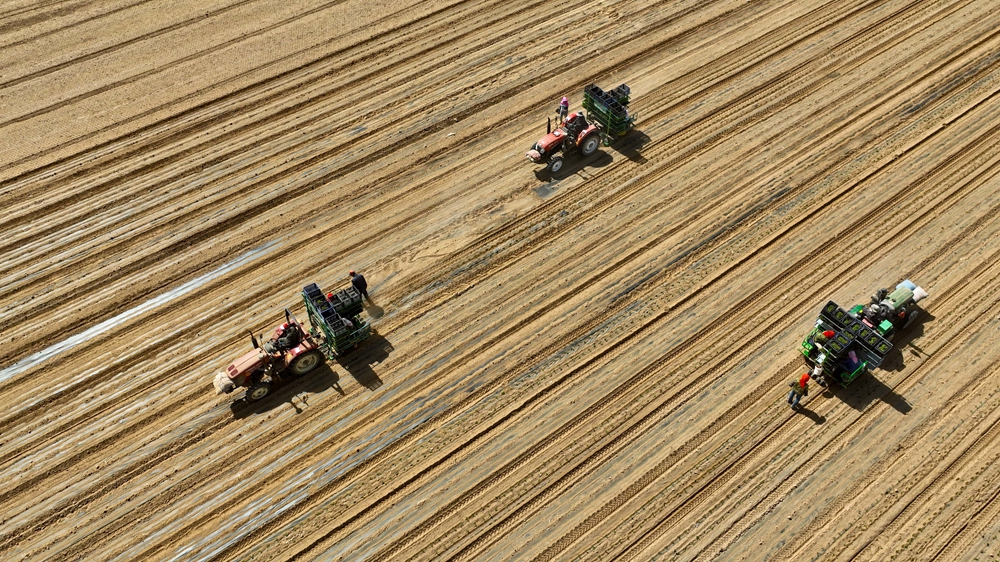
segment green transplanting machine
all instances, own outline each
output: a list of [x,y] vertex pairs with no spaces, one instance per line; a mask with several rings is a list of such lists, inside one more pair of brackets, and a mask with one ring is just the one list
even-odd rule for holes
[[864,372],[878,367],[893,347],[892,340],[903,329],[909,325],[919,314],[917,303],[928,295],[926,291],[906,279],[891,292],[886,289],[880,289],[872,296],[869,304],[858,304],[847,310],[830,300],[822,309],[813,328],[801,344],[800,349],[806,360],[813,368],[811,377],[824,387],[831,380],[844,387],[855,380]]
[[273,385],[286,379],[300,377],[316,369],[326,361],[341,356],[372,334],[370,323],[360,317],[363,307],[360,294],[352,287],[324,295],[316,283],[303,287],[302,296],[305,303],[310,323],[308,328],[296,319],[289,310],[285,309],[285,321],[274,329],[269,339],[261,341],[250,332],[250,337],[253,349],[246,352],[216,374],[213,383],[218,394],[231,393],[237,388],[246,388],[245,399],[250,402],[261,400],[270,393]]
[[634,127],[636,117],[629,114],[628,107],[630,100],[630,89],[626,84],[622,84],[609,91],[604,91],[593,83],[584,88],[583,106],[587,113],[588,122],[599,123],[604,143],[607,147],[613,140],[624,135]]
[[315,282],[303,287],[302,294],[310,323],[310,335],[319,342],[318,347],[330,361],[356,347],[358,343],[371,336],[372,330],[369,322],[360,316],[363,310],[362,297],[353,286],[325,295]]

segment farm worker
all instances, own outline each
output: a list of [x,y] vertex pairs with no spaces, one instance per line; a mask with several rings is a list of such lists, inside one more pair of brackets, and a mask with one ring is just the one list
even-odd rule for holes
[[819,334],[816,334],[813,339],[814,343],[821,346],[824,344],[835,335],[835,332],[831,330],[827,330]]
[[820,354],[818,358],[811,374],[811,378],[815,379],[818,384],[822,387],[826,387],[827,384],[823,375],[823,363],[826,358],[826,354]]
[[367,291],[367,283],[363,275],[351,270],[349,273],[352,285],[370,304],[374,304],[370,298]]
[[568,115],[568,111],[569,103],[567,97],[562,97],[561,101],[557,109],[557,113],[559,117],[560,121],[565,121]]
[[786,401],[791,405],[792,410],[798,408],[800,399],[808,395],[808,381],[810,377],[807,372],[800,377],[799,381],[793,381],[788,384],[791,388]]

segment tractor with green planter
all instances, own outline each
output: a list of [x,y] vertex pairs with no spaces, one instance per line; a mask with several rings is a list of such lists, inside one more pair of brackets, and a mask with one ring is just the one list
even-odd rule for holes
[[533,144],[525,156],[535,164],[546,164],[546,169],[551,173],[556,174],[562,169],[565,157],[577,154],[585,157],[594,153],[602,143],[607,147],[616,139],[624,135],[635,126],[635,116],[629,114],[630,88],[623,83],[611,91],[605,91],[591,83],[584,90],[583,106],[587,114],[581,111],[568,114],[553,131],[550,118],[548,122],[546,135]]
[[289,310],[285,308],[285,321],[274,329],[269,339],[261,343],[250,333],[253,349],[236,359],[224,370],[217,373],[213,382],[218,394],[231,393],[237,388],[246,388],[246,401],[258,401],[269,394],[273,386],[286,379],[299,377],[312,371],[328,360],[333,360],[355,348],[372,334],[370,323],[362,318],[363,306],[360,293],[352,287],[335,292],[324,294],[316,283],[304,287],[301,293],[310,323],[308,328],[297,320]]
[[871,298],[869,304],[857,304],[847,310],[831,300],[823,307],[813,328],[801,343],[800,350],[806,360],[813,368],[811,377],[824,387],[831,381],[843,386],[850,384],[866,371],[878,368],[893,347],[892,341],[897,334],[912,323],[920,311],[917,305],[929,293],[909,280],[905,280],[892,291],[880,288]]

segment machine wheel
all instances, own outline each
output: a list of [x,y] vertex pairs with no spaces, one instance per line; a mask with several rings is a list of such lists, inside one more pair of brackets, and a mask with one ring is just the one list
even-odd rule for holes
[[600,144],[600,140],[599,135],[595,133],[592,133],[586,137],[580,145],[580,149],[583,156],[588,156],[596,151]]
[[558,157],[552,157],[548,165],[548,170],[552,173],[556,173],[560,171],[563,166],[563,158],[556,156]]
[[289,370],[293,376],[301,376],[313,370],[323,363],[325,359],[321,351],[315,349],[294,358],[289,366]]
[[260,400],[269,394],[270,390],[270,384],[266,383],[258,383],[249,387],[246,392],[246,400],[250,402],[255,402]]

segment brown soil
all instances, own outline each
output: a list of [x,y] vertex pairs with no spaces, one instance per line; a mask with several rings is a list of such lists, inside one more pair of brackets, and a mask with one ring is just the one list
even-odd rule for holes
[[[1000,212],[1000,9],[986,1],[625,0],[616,2],[175,0],[12,1],[0,7],[0,554],[3,560],[991,560],[1000,539],[1000,345]],[[266,332],[282,320],[285,306],[305,317],[298,291],[312,281],[330,289],[346,286],[349,268],[365,273],[376,305],[367,308],[377,334],[358,349],[255,403],[213,392],[212,376],[249,347],[246,331]],[[787,408],[786,384],[805,370],[797,346],[828,299],[851,305],[907,277],[929,291],[920,320],[901,335],[885,364],[846,388],[813,389],[799,413]],[[639,129],[550,178],[523,157],[564,94],[577,110],[588,83],[630,86]]]

